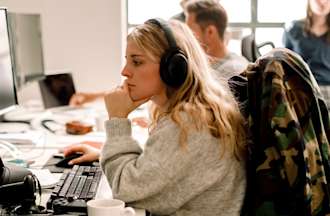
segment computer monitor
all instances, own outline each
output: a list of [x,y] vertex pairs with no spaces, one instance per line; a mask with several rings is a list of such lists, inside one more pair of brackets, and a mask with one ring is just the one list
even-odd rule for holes
[[61,74],[56,74],[46,75],[44,79],[40,80],[39,79],[39,84],[40,90],[44,105],[45,108],[50,108],[64,106],[69,105],[69,102],[72,95],[75,94],[75,87],[73,79],[71,73],[59,73]]
[[44,64],[42,44],[41,21],[40,14],[30,14],[8,12],[8,22],[10,34],[13,42],[11,47],[13,56],[13,64],[16,75],[17,87],[19,88],[28,82],[36,81],[37,80],[42,79],[45,73],[44,70]]
[[[8,28],[7,15],[7,10],[0,7],[0,116],[14,108],[17,104],[17,99],[15,83],[14,78],[14,72],[12,62],[12,58],[10,46],[10,40]],[[21,203],[21,195],[25,193],[22,189],[27,187],[23,186],[28,184],[25,183],[25,179],[32,175],[30,171],[24,168],[17,166],[3,163],[0,156],[0,180],[1,184],[0,193],[1,194],[0,203],[2,205],[7,203],[11,204],[16,203]],[[15,152],[11,148],[15,149],[12,144],[4,140],[0,139],[0,146],[2,149],[9,150],[15,157]],[[34,194],[34,188],[30,194],[29,198],[33,198]],[[20,194],[18,197],[17,194]]]
[[0,115],[5,113],[14,108],[18,104],[17,99],[13,68],[12,61],[11,56],[12,58],[10,47],[10,40],[8,28],[7,16],[7,12],[5,8],[0,8]]

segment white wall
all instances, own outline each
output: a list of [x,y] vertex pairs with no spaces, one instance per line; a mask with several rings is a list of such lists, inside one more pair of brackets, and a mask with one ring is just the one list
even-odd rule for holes
[[[123,60],[126,36],[126,1],[120,0],[24,0],[0,0],[0,6],[7,6],[9,12],[32,13],[37,13],[41,14],[43,47],[45,70],[52,71],[59,69],[68,69],[72,70],[76,86],[78,91],[96,91],[107,90],[116,85],[120,82],[120,71],[123,64]],[[37,88],[26,87],[23,94],[25,99],[30,98],[35,96]]]

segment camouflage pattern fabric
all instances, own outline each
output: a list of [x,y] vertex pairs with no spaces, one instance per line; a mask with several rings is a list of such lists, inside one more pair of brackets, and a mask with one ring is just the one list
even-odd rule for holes
[[329,190],[330,175],[329,146],[330,131],[328,111],[317,84],[309,68],[299,55],[287,49],[274,49],[274,50],[266,55],[259,58],[255,63],[250,65],[244,73],[248,80],[248,119],[253,143],[249,147],[248,180],[247,205],[242,214],[247,215],[273,216],[278,215],[317,216],[330,215]]

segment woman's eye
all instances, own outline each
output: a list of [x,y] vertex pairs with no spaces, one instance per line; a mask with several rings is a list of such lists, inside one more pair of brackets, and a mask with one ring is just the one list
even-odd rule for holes
[[137,60],[133,60],[133,65],[137,66],[142,64],[142,62]]

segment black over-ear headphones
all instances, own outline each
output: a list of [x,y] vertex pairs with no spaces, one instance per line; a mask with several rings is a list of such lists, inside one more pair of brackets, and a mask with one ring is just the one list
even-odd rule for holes
[[157,18],[155,19],[151,19],[146,21],[146,23],[151,23],[156,25],[164,31],[167,40],[169,45],[169,49],[165,51],[165,52],[161,58],[160,65],[160,74],[161,78],[166,85],[176,88],[181,86],[184,82],[186,80],[188,68],[188,64],[186,55],[183,52],[177,45],[171,29],[167,22],[161,19]]

